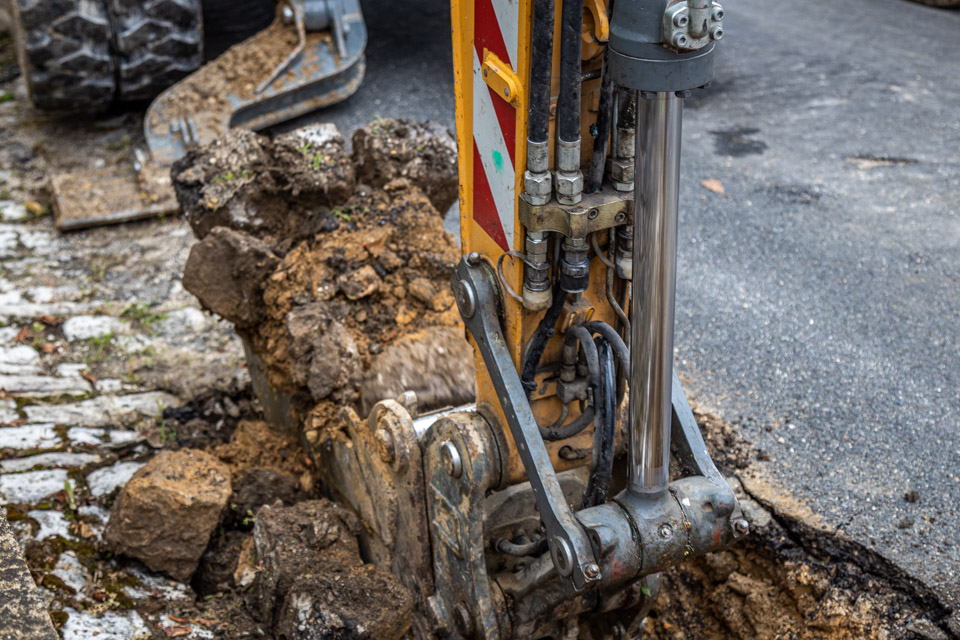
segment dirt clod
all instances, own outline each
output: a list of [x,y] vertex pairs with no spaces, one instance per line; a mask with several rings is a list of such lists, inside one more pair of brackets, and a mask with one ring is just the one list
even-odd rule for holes
[[172,175],[177,198],[196,235],[201,239],[214,228],[220,226],[248,233],[269,244],[279,243],[284,246],[336,225],[329,208],[348,199],[354,188],[355,170],[344,148],[344,141],[333,125],[316,125],[272,140],[264,136],[241,129],[233,130],[211,144],[191,152],[174,164]]
[[353,159],[357,167],[358,181],[374,187],[383,187],[397,178],[404,178],[425,193],[438,212],[445,213],[458,197],[457,154],[456,140],[446,128],[435,122],[418,122],[405,119],[386,118],[377,120],[353,133]]
[[204,307],[243,327],[255,325],[262,318],[262,307],[258,303],[262,295],[262,285],[266,276],[275,269],[279,261],[267,244],[256,238],[226,227],[215,227],[191,252],[186,264],[183,277],[184,287],[196,294]]
[[114,552],[140,560],[153,570],[164,573],[180,581],[187,581],[194,572],[227,503],[231,492],[230,470],[214,457],[201,450],[162,451],[135,474],[122,490],[114,505],[104,535],[105,542]]
[[[372,568],[363,568],[355,536],[359,531],[360,524],[353,512],[325,500],[312,500],[289,507],[277,505],[264,507],[259,511],[253,533],[257,564],[257,576],[251,596],[253,607],[263,622],[274,625],[284,620],[290,632],[295,632],[300,622],[307,622],[300,614],[325,626],[309,631],[318,635],[305,635],[305,628],[287,638],[342,637],[393,637],[389,636],[362,636],[361,632],[366,613],[396,609],[403,615],[403,608],[382,598],[390,595],[407,602],[406,614],[412,606],[410,594],[390,576]],[[374,611],[369,611],[371,596],[359,600],[337,590],[344,587],[356,596],[356,587],[368,586],[354,581],[354,576],[373,576],[385,588],[369,593],[376,602]],[[353,628],[353,633],[327,636],[318,631],[329,631],[334,619]]]

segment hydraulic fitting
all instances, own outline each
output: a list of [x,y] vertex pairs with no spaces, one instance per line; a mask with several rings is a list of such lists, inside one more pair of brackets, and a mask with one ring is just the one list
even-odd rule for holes
[[561,248],[560,273],[559,281],[561,290],[570,293],[580,293],[585,292],[589,284],[589,244],[585,238],[574,238],[568,237],[563,240]]
[[580,138],[575,141],[569,142],[558,139],[556,148],[557,162],[557,169],[555,176],[557,199],[561,204],[569,205],[578,204],[582,200],[583,182],[583,175],[580,169]]
[[549,171],[549,142],[533,142],[528,139],[527,156],[527,167],[524,174],[524,192],[522,197],[532,205],[543,206],[550,200],[552,193],[552,178]]
[[529,310],[542,310],[551,307],[552,297],[548,257],[548,242],[549,236],[547,232],[539,232],[527,231],[525,238],[525,253],[526,257],[524,275],[522,299],[524,307]]

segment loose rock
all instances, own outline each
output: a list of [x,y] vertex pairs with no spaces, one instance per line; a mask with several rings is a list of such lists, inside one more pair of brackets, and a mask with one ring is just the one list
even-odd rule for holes
[[104,536],[106,542],[116,553],[136,558],[153,570],[164,573],[180,581],[187,581],[195,570],[213,531],[217,526],[231,493],[230,470],[213,456],[197,450],[163,451],[136,473],[122,490],[115,503]]

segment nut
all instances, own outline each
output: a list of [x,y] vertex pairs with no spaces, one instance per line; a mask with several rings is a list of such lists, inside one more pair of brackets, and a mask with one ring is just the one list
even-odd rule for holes
[[609,174],[612,181],[623,183],[634,183],[634,162],[632,158],[624,158],[616,157],[609,160]]
[[529,203],[535,205],[542,205],[547,203],[551,197],[552,191],[552,180],[549,172],[533,173],[529,171],[525,171],[524,176],[524,195]]
[[583,188],[583,177],[581,171],[574,173],[565,173],[557,172],[555,175],[556,188],[558,200],[563,204],[575,204],[581,201]]

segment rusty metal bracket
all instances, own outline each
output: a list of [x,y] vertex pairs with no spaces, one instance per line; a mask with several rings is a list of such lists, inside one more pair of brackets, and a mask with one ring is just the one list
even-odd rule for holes
[[634,204],[632,198],[624,198],[625,193],[618,192],[608,186],[604,186],[600,191],[588,194],[584,193],[580,202],[574,205],[562,205],[554,199],[544,205],[532,205],[523,198],[519,199],[519,219],[527,231],[540,232],[557,232],[567,237],[584,238],[592,232],[632,223]]
[[447,637],[457,634],[464,638],[494,640],[511,637],[509,621],[501,593],[488,579],[484,551],[484,505],[486,492],[496,485],[499,479],[498,457],[490,454],[496,450],[493,435],[485,420],[478,412],[448,414],[432,425],[423,437],[423,467],[426,480],[426,496],[432,546],[436,591],[427,601],[436,629],[445,631]]

